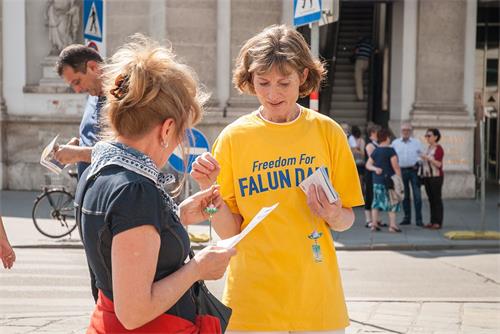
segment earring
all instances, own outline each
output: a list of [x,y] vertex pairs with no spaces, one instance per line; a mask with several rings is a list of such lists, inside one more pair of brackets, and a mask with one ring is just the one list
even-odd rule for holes
[[169,147],[169,143],[167,141],[166,144],[164,140],[162,140],[160,145],[165,149],[167,149]]

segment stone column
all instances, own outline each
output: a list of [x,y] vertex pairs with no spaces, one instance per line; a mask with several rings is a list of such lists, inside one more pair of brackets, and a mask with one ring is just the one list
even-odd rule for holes
[[393,3],[392,23],[391,60],[391,76],[390,81],[392,83],[390,94],[390,128],[398,135],[401,121],[409,119],[413,104],[415,100],[415,79],[417,44],[417,13],[418,3],[413,1],[399,1]]
[[[283,2],[280,0],[256,0],[251,2],[244,0],[233,0],[231,3],[231,53],[232,65],[231,69],[234,68],[234,61],[238,55],[240,48],[245,41],[269,25],[281,23]],[[251,96],[239,94],[232,86],[226,114],[227,117],[235,117],[239,115],[245,114],[256,109],[259,104],[256,98]],[[232,70],[230,74],[232,78]]]
[[423,135],[426,129],[430,127],[438,127],[443,135],[440,143],[443,147],[445,152],[444,164],[445,178],[443,197],[473,197],[475,190],[475,178],[473,172],[473,134],[474,122],[464,103],[465,53],[467,5],[465,0],[443,0],[441,1],[419,1],[418,6],[417,56],[416,69],[415,101],[410,115],[412,123],[415,129],[415,135],[425,143]]
[[2,11],[3,5],[3,0],[0,0],[0,190],[5,188],[6,184],[6,154],[5,145],[6,139],[5,135],[6,131],[6,108],[5,101],[3,95],[3,37],[2,32],[3,22],[3,15]]

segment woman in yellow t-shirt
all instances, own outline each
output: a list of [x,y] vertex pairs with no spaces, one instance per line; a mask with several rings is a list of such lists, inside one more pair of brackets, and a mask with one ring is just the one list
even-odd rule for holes
[[[227,330],[231,332],[302,332],[343,333],[349,323],[334,245],[330,230],[343,231],[351,227],[355,218],[352,207],[364,204],[356,168],[346,137],[339,125],[328,117],[300,106],[296,102],[300,96],[306,96],[318,89],[325,72],[321,62],[313,58],[304,38],[292,28],[283,25],[269,27],[246,42],[237,58],[233,81],[240,91],[257,97],[261,105],[257,110],[240,118],[223,130],[214,144],[212,155],[206,152],[193,163],[192,176],[203,189],[217,181],[226,204],[213,216],[213,226],[220,237],[224,239],[240,233],[260,209],[279,202],[278,207],[237,245],[238,253],[230,262],[223,299],[234,311]],[[311,187],[307,196],[297,185],[321,166],[325,167],[332,183],[340,199],[331,205],[322,189]]]

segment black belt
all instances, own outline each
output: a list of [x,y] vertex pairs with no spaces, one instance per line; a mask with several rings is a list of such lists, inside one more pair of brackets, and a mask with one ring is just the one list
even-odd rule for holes
[[413,166],[411,167],[401,167],[402,170],[413,170],[416,168]]

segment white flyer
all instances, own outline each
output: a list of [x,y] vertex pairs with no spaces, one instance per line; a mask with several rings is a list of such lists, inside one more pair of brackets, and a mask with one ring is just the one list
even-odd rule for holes
[[299,187],[307,194],[310,185],[313,184],[317,187],[315,188],[321,187],[324,191],[330,204],[332,204],[338,200],[338,195],[332,185],[325,167],[321,166],[314,173],[300,183]]
[[222,247],[228,249],[232,248],[238,244],[243,238],[272,212],[280,203],[276,203],[269,207],[264,207],[259,211],[245,228],[242,232],[230,238],[218,241],[216,246]]
[[41,165],[42,165],[47,168],[51,171],[59,175],[65,166],[66,165],[61,163],[54,158],[54,151],[56,147],[56,142],[58,138],[59,134],[57,136],[53,138],[49,144],[45,147],[41,155],[40,161]]

